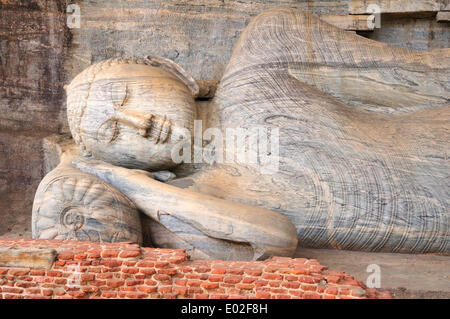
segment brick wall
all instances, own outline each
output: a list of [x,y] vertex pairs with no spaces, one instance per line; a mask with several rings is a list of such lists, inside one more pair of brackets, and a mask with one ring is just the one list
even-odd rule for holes
[[37,269],[0,267],[0,299],[61,298],[217,298],[319,298],[327,299],[344,298],[391,298],[390,293],[369,289],[349,275],[338,271],[331,271],[314,259],[275,257],[265,261],[237,261],[203,260],[191,261],[184,250],[144,248],[132,243],[100,243],[69,241],[18,239],[0,239],[0,247],[31,247],[54,248],[59,254],[50,269]]

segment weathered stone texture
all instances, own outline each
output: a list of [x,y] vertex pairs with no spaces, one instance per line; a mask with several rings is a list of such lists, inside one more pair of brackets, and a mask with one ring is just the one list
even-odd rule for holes
[[47,248],[24,248],[4,247],[0,247],[0,267],[28,268],[39,268],[50,269],[55,261],[56,255],[56,250]]
[[12,130],[34,130],[57,131],[61,125],[60,110],[62,106],[63,94],[63,86],[65,82],[65,74],[62,70],[65,49],[69,42],[70,36],[65,27],[65,6],[62,1],[29,0],[31,1],[0,1],[0,8],[0,117],[0,127]]
[[450,30],[448,22],[437,22],[434,15],[423,17],[400,16],[391,14],[393,15],[381,15],[381,28],[376,29],[372,32],[356,32],[359,34],[371,39],[396,46],[410,49],[421,50],[448,48],[450,47]]
[[42,133],[26,134],[20,134],[2,131],[0,135],[0,237],[4,236],[7,232],[10,236],[18,236],[31,237],[31,209],[34,197],[34,193],[44,175],[42,172],[42,155],[41,140],[43,137]]

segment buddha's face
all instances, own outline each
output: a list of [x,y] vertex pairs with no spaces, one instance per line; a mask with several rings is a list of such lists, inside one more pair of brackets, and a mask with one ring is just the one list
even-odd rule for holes
[[79,127],[81,139],[87,151],[97,158],[115,165],[133,168],[155,170],[169,168],[175,165],[171,158],[172,149],[180,140],[180,132],[187,130],[192,131],[195,114],[195,103],[190,91],[179,78],[163,69],[147,65],[127,64],[121,64],[112,66],[97,74],[91,84],[87,101],[87,105],[82,115]]

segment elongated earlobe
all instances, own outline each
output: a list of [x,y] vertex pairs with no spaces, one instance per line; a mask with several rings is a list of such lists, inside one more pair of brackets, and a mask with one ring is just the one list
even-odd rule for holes
[[197,83],[193,77],[180,66],[171,60],[164,58],[159,57],[152,55],[146,56],[146,58],[152,66],[160,67],[178,77],[190,90],[194,98],[198,97],[199,93],[199,87]]

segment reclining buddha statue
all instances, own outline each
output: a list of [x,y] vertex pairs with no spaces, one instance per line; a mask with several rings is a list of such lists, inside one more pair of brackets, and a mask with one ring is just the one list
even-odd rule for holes
[[[128,240],[139,242],[147,232],[156,246],[187,249],[195,258],[260,259],[271,255],[292,256],[297,246],[355,250],[416,253],[449,252],[449,177],[450,165],[448,157],[450,84],[449,80],[450,50],[415,51],[382,44],[334,27],[311,14],[293,9],[281,8],[266,11],[254,18],[241,35],[214,97],[207,107],[196,107],[195,102],[199,89],[194,79],[172,61],[152,56],[145,59],[125,58],[113,59],[94,64],[77,76],[67,88],[67,109],[72,136],[85,156],[67,156],[41,183],[36,195],[33,211],[33,236],[39,238],[66,238],[109,241]],[[221,160],[231,144],[220,140],[218,131],[251,131],[256,127],[272,131],[271,150],[260,146],[260,135],[244,137],[246,153],[256,147],[276,159],[276,167],[268,172],[261,169],[263,160]],[[196,120],[206,118],[199,133],[209,137],[200,146],[212,149],[216,160],[205,163],[179,163],[176,158],[190,153],[192,144],[195,157]]]

